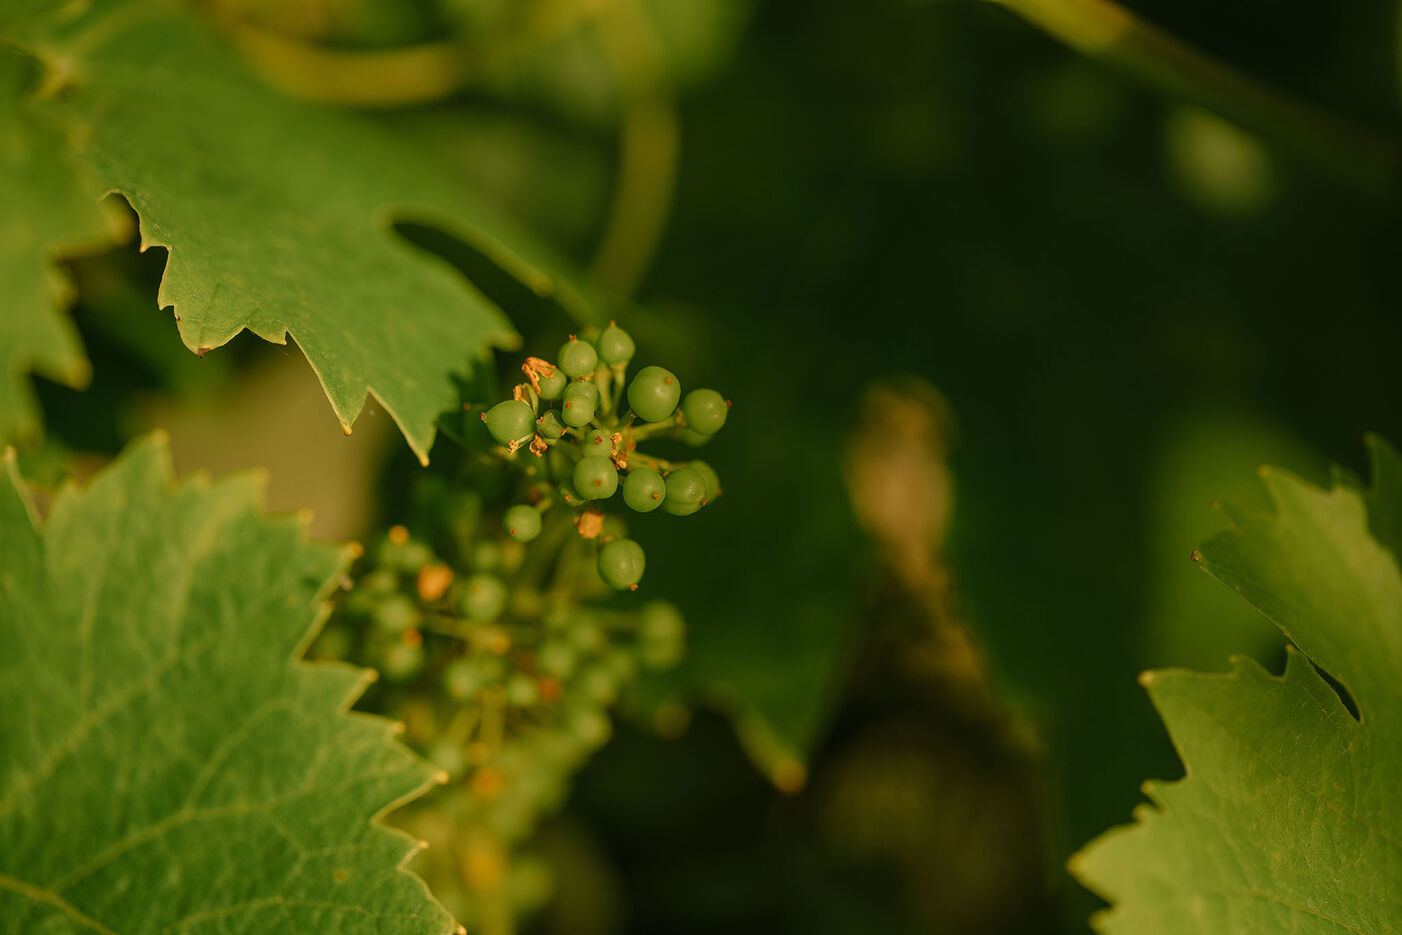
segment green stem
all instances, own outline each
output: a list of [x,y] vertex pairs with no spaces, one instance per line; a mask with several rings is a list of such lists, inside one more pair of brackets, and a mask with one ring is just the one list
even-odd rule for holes
[[675,470],[685,465],[682,464],[634,452],[630,457],[630,463],[636,462],[646,467],[668,471]]
[[1394,196],[1402,152],[1397,142],[1283,94],[1170,35],[1109,0],[989,0],[1005,6],[1078,51],[1125,70],[1166,93],[1195,102],[1272,141],[1341,182],[1373,195]]
[[658,433],[680,427],[681,423],[680,415],[677,414],[661,422],[648,424],[630,430],[631,437],[636,441],[647,438]]

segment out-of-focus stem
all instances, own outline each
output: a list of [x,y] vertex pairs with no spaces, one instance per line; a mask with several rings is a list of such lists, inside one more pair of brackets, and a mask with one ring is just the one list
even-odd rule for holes
[[603,47],[612,65],[624,97],[624,110],[620,132],[620,165],[610,218],[591,267],[591,278],[602,286],[625,296],[634,293],[653,255],[669,215],[680,143],[680,129],[665,69],[665,53],[640,0],[619,0],[598,4],[594,22]]
[[1080,52],[1123,69],[1167,93],[1193,101],[1266,138],[1338,180],[1370,194],[1395,195],[1402,150],[1398,143],[1270,88],[1142,20],[1110,0],[990,0],[1013,11]]

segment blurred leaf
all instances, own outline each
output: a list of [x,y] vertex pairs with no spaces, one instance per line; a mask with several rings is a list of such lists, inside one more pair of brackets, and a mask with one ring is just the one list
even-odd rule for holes
[[719,470],[725,494],[690,518],[678,534],[664,531],[678,518],[647,513],[630,518],[630,527],[649,550],[647,589],[677,602],[688,621],[688,649],[683,665],[664,676],[646,679],[634,699],[644,710],[672,701],[703,701],[730,715],[745,751],[774,783],[792,791],[805,783],[808,761],[823,734],[839,690],[851,639],[856,582],[866,541],[856,526],[839,463],[844,438],[835,432],[834,414],[850,403],[842,387],[797,384],[781,367],[753,367],[752,361],[819,353],[797,336],[785,335],[779,348],[758,328],[733,327],[717,333],[672,316],[663,323],[631,318],[633,332],[657,360],[692,359],[679,374],[685,392],[691,373],[701,374],[735,404],[723,430],[701,449],[678,448],[671,457],[703,459]]
[[411,840],[370,823],[373,817],[425,789],[430,771],[392,743],[392,723],[345,712],[367,683],[367,672],[343,666],[293,664],[346,556],[345,550],[307,542],[301,521],[261,515],[259,483],[249,475],[172,487],[165,445],[157,436],[134,447],[81,493],[70,488],[55,501],[43,526],[36,527],[11,458],[0,490],[0,905],[10,931],[302,931],[447,933],[455,926],[419,881],[399,868],[412,849]]
[[[1115,904],[1095,920],[1101,931],[1135,933],[1388,932],[1402,915],[1402,720],[1402,578],[1395,554],[1369,534],[1369,516],[1387,517],[1388,530],[1402,505],[1396,498],[1402,460],[1385,442],[1371,442],[1376,486],[1371,497],[1344,485],[1325,492],[1279,471],[1261,472],[1276,509],[1274,516],[1233,511],[1233,527],[1201,548],[1202,567],[1275,623],[1293,641],[1283,677],[1275,678],[1254,661],[1238,656],[1231,674],[1209,675],[1172,670],[1150,673],[1143,679],[1182,756],[1188,777],[1178,782],[1145,787],[1153,805],[1137,809],[1137,825],[1108,832],[1073,860],[1072,869],[1083,882]],[[1322,673],[1337,681],[1348,694],[1342,699]]]
[[372,392],[395,419],[422,460],[434,440],[434,417],[458,403],[451,376],[473,370],[491,345],[509,344],[516,338],[494,304],[435,259],[394,240],[388,229],[395,219],[418,220],[464,239],[538,293],[552,292],[567,306],[587,311],[590,302],[558,275],[529,238],[495,218],[450,174],[366,120],[286,100],[258,84],[244,72],[233,54],[177,8],[108,1],[74,22],[30,26],[16,34],[57,73],[71,78],[54,110],[91,139],[82,156],[104,186],[125,195],[140,216],[143,244],[172,248],[158,301],[175,307],[185,345],[200,352],[222,345],[244,328],[276,343],[294,337],[323,383],[338,417],[348,430]]
[[99,242],[112,234],[111,225],[97,201],[95,189],[79,177],[62,134],[23,99],[38,72],[32,59],[0,46],[0,206],[0,279],[7,293],[0,315],[0,442],[35,435],[40,425],[27,375],[31,370],[72,386],[85,385],[91,372],[74,328],[61,311],[69,295],[53,262],[59,251]]
[[1232,653],[1246,653],[1270,660],[1279,647],[1278,632],[1253,609],[1198,572],[1189,558],[1190,545],[1221,526],[1214,502],[1230,502],[1243,509],[1269,509],[1270,502],[1254,475],[1263,462],[1278,464],[1309,478],[1327,477],[1324,462],[1299,439],[1261,415],[1227,409],[1219,404],[1212,410],[1185,413],[1166,427],[1151,459],[1152,469],[1148,479],[1150,522],[1145,534],[1149,545],[1143,659],[1150,665],[1215,667]]

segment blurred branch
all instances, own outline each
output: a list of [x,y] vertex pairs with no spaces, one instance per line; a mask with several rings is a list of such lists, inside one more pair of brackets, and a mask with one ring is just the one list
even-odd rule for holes
[[368,107],[410,106],[439,100],[465,89],[488,74],[527,55],[543,43],[576,27],[586,16],[585,6],[573,0],[544,0],[533,5],[517,29],[476,41],[459,37],[385,49],[338,48],[260,26],[238,16],[236,3],[219,13],[219,19],[245,57],[267,79],[288,94],[323,103]]
[[591,265],[591,277],[597,284],[624,296],[633,294],[650,262],[665,227],[671,204],[680,142],[680,130],[666,71],[666,54],[643,5],[637,0],[597,4],[595,24],[603,47],[618,80],[623,99],[619,171],[609,223]]
[[1078,51],[1122,69],[1169,94],[1191,100],[1264,137],[1347,185],[1374,195],[1393,196],[1396,192],[1402,149],[1397,142],[1276,91],[1170,35],[1109,0],[989,0],[1010,9]]
[[346,105],[388,107],[426,103],[446,97],[464,86],[473,78],[468,47],[457,41],[440,41],[399,48],[368,50],[349,50],[329,48],[245,24],[235,24],[230,31],[241,52],[267,77],[286,93],[320,102]]

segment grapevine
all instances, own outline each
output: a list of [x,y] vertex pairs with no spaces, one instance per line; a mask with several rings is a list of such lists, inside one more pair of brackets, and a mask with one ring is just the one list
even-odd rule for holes
[[[512,854],[541,816],[562,802],[571,773],[611,735],[610,708],[639,670],[669,669],[682,657],[686,628],[678,608],[663,599],[610,598],[640,589],[646,568],[644,548],[627,534],[623,511],[604,510],[619,494],[630,511],[689,515],[714,502],[721,493],[717,472],[703,461],[674,462],[640,451],[639,442],[698,431],[682,402],[678,377],[659,367],[648,367],[626,382],[635,341],[614,323],[597,335],[569,337],[553,362],[528,356],[521,368],[527,380],[479,415],[496,447],[467,453],[465,475],[451,482],[438,474],[426,475],[413,527],[394,525],[367,554],[316,652],[372,665],[384,675],[369,703],[406,724],[406,739],[440,768],[448,781],[420,817],[451,824],[449,851],[431,853],[443,866],[427,871],[437,891],[451,902],[453,876],[465,895],[453,909],[485,931],[506,931],[522,907],[514,904],[512,881],[525,865]],[[728,404],[714,390],[704,390],[701,422],[712,434],[721,427]]]

